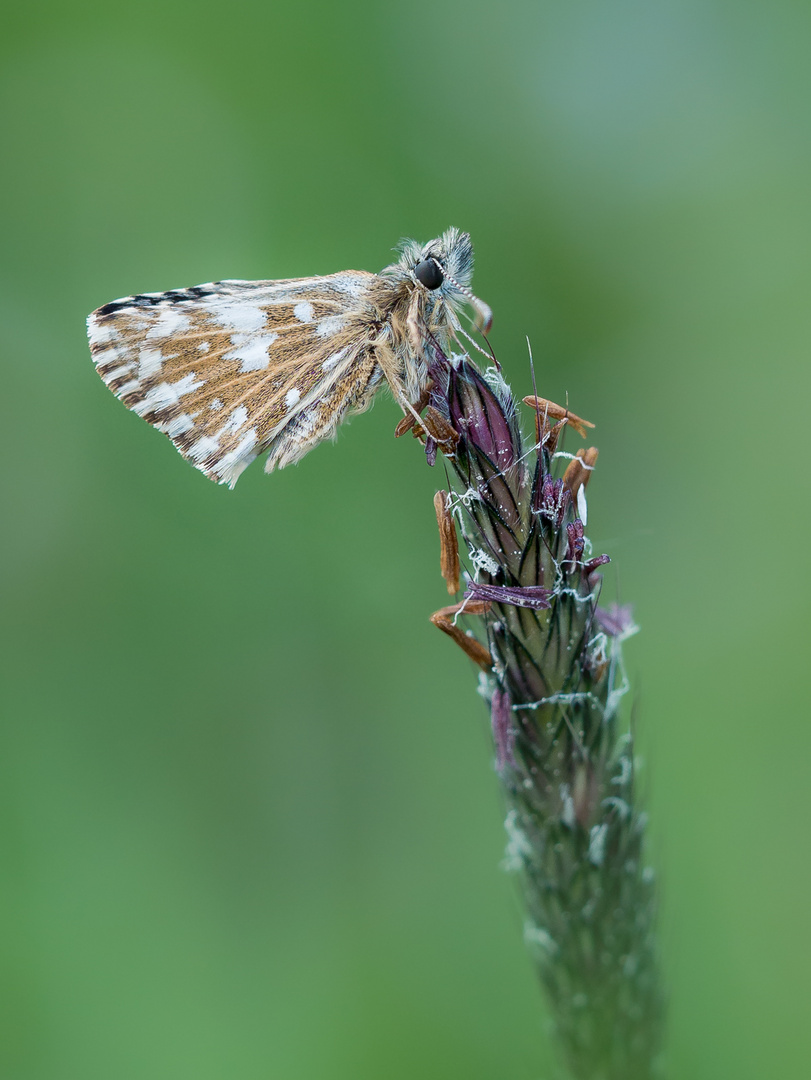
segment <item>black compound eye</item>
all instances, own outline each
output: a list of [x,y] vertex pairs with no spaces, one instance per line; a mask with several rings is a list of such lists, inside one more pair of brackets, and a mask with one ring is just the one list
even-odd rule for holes
[[429,290],[434,290],[438,288],[442,285],[444,279],[442,271],[436,261],[430,258],[427,258],[420,262],[414,269],[415,278]]

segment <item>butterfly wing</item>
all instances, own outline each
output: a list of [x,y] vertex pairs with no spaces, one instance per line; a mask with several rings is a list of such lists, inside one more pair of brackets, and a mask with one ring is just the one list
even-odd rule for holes
[[376,311],[369,301],[369,286],[376,276],[358,270],[323,277],[267,282],[223,281],[165,293],[130,296],[101,307],[88,318],[88,334],[94,362],[103,380],[125,405],[167,435],[184,457],[213,480],[233,486],[241,472],[262,452],[268,450],[267,471],[297,461],[316,443],[333,435],[343,416],[368,406],[382,377],[370,344]]

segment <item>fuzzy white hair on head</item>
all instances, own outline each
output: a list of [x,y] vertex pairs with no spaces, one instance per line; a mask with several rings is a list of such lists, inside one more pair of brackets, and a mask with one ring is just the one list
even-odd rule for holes
[[[433,298],[429,300],[429,309],[443,302],[455,311],[464,304],[469,304],[475,311],[474,327],[486,334],[492,325],[492,310],[469,290],[473,273],[473,249],[470,235],[455,228],[450,228],[439,237],[422,246],[408,239],[400,244],[401,258],[396,265],[387,269],[383,274],[405,275],[426,285]],[[442,276],[441,282],[428,284],[422,274],[417,272],[421,264],[433,260]]]
[[[435,259],[446,275],[465,288],[470,288],[473,272],[473,251],[472,242],[469,234],[452,227],[440,236],[423,245],[411,239],[403,240],[398,246],[401,256],[397,268],[411,273],[418,264],[429,258]],[[452,282],[445,280],[437,291],[441,293],[457,293]]]
[[[442,236],[426,244],[421,251],[421,259],[435,258],[447,276],[463,287],[469,288],[472,280],[473,272],[473,248],[471,239],[469,234],[452,227],[447,230]],[[452,283],[448,282],[448,289],[453,289]]]

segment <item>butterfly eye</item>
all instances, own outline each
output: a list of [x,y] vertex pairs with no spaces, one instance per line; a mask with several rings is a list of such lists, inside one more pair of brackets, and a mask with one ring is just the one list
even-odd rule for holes
[[442,285],[444,278],[442,271],[436,261],[430,258],[427,258],[420,262],[414,269],[415,278],[429,290],[434,290],[438,288]]

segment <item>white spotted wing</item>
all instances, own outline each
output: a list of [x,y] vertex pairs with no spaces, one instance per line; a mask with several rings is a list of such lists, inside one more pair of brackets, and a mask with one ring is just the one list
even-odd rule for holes
[[318,442],[333,435],[347,413],[367,408],[382,377],[371,343],[374,337],[376,311],[369,297],[369,285],[377,276],[357,270],[328,276],[269,282],[225,281],[164,293],[133,296],[104,305],[88,318],[88,333],[94,362],[103,380],[125,405],[168,436],[186,459],[215,481],[233,486],[243,470],[262,452],[268,451],[267,471],[296,461]]

